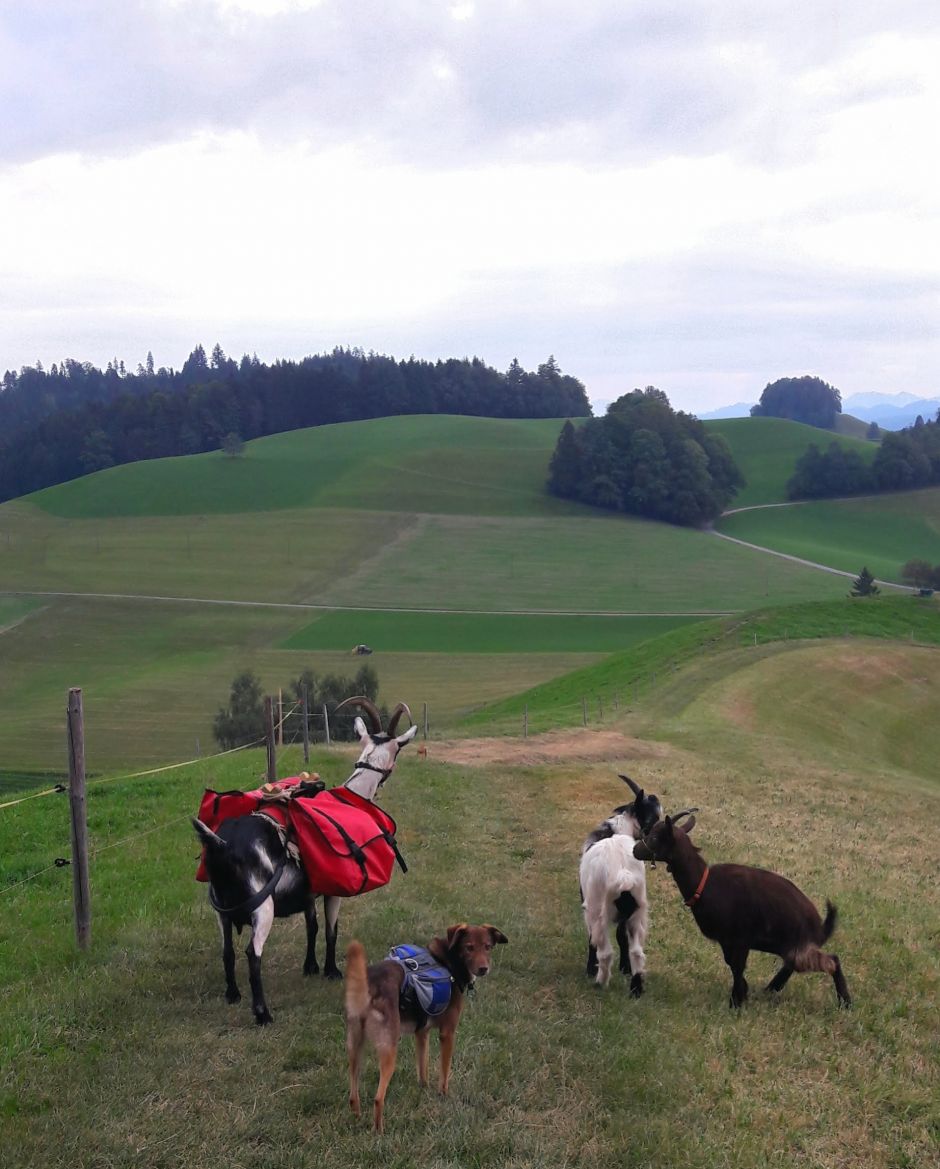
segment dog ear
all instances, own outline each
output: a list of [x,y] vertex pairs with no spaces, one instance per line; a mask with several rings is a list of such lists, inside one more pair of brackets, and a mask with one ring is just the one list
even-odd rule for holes
[[488,930],[493,944],[508,944],[508,939],[502,931],[491,925],[485,925],[484,928]]
[[465,922],[448,927],[447,932],[447,945],[449,949],[453,949],[458,943],[462,934],[467,931],[469,925]]

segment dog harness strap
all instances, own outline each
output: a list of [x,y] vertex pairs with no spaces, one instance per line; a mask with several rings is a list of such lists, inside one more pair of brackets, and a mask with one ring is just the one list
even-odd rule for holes
[[709,874],[710,869],[706,866],[698,885],[692,897],[685,901],[686,906],[693,907],[699,900],[706,884]]

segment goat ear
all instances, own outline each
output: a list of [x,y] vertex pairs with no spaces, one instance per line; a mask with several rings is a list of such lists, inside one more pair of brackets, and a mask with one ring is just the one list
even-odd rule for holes
[[447,945],[450,950],[459,943],[461,935],[467,931],[468,926],[465,922],[448,927],[447,932]]
[[362,718],[358,715],[354,721],[354,730],[359,738],[361,743],[372,742],[371,737]]
[[483,926],[489,931],[491,938],[492,944],[508,944],[508,939],[504,933],[496,927],[489,925]]

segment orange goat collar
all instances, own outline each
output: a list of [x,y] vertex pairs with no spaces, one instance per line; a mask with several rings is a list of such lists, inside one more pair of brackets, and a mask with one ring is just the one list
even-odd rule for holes
[[685,901],[686,907],[693,907],[699,899],[705,887],[709,874],[710,869],[706,866],[698,885],[692,897]]

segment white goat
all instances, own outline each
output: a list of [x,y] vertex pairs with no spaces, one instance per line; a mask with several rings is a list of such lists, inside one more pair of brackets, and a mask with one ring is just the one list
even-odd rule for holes
[[626,776],[621,776],[634,792],[636,802],[616,808],[612,815],[588,836],[582,849],[579,872],[583,912],[589,937],[588,975],[596,974],[596,986],[603,987],[609,983],[613,962],[613,948],[610,937],[610,926],[615,924],[620,954],[620,970],[631,973],[630,993],[636,998],[643,993],[645,968],[644,945],[648,929],[648,908],[646,890],[645,866],[632,855],[635,843],[659,818],[661,808],[657,796],[646,796],[642,789]]

